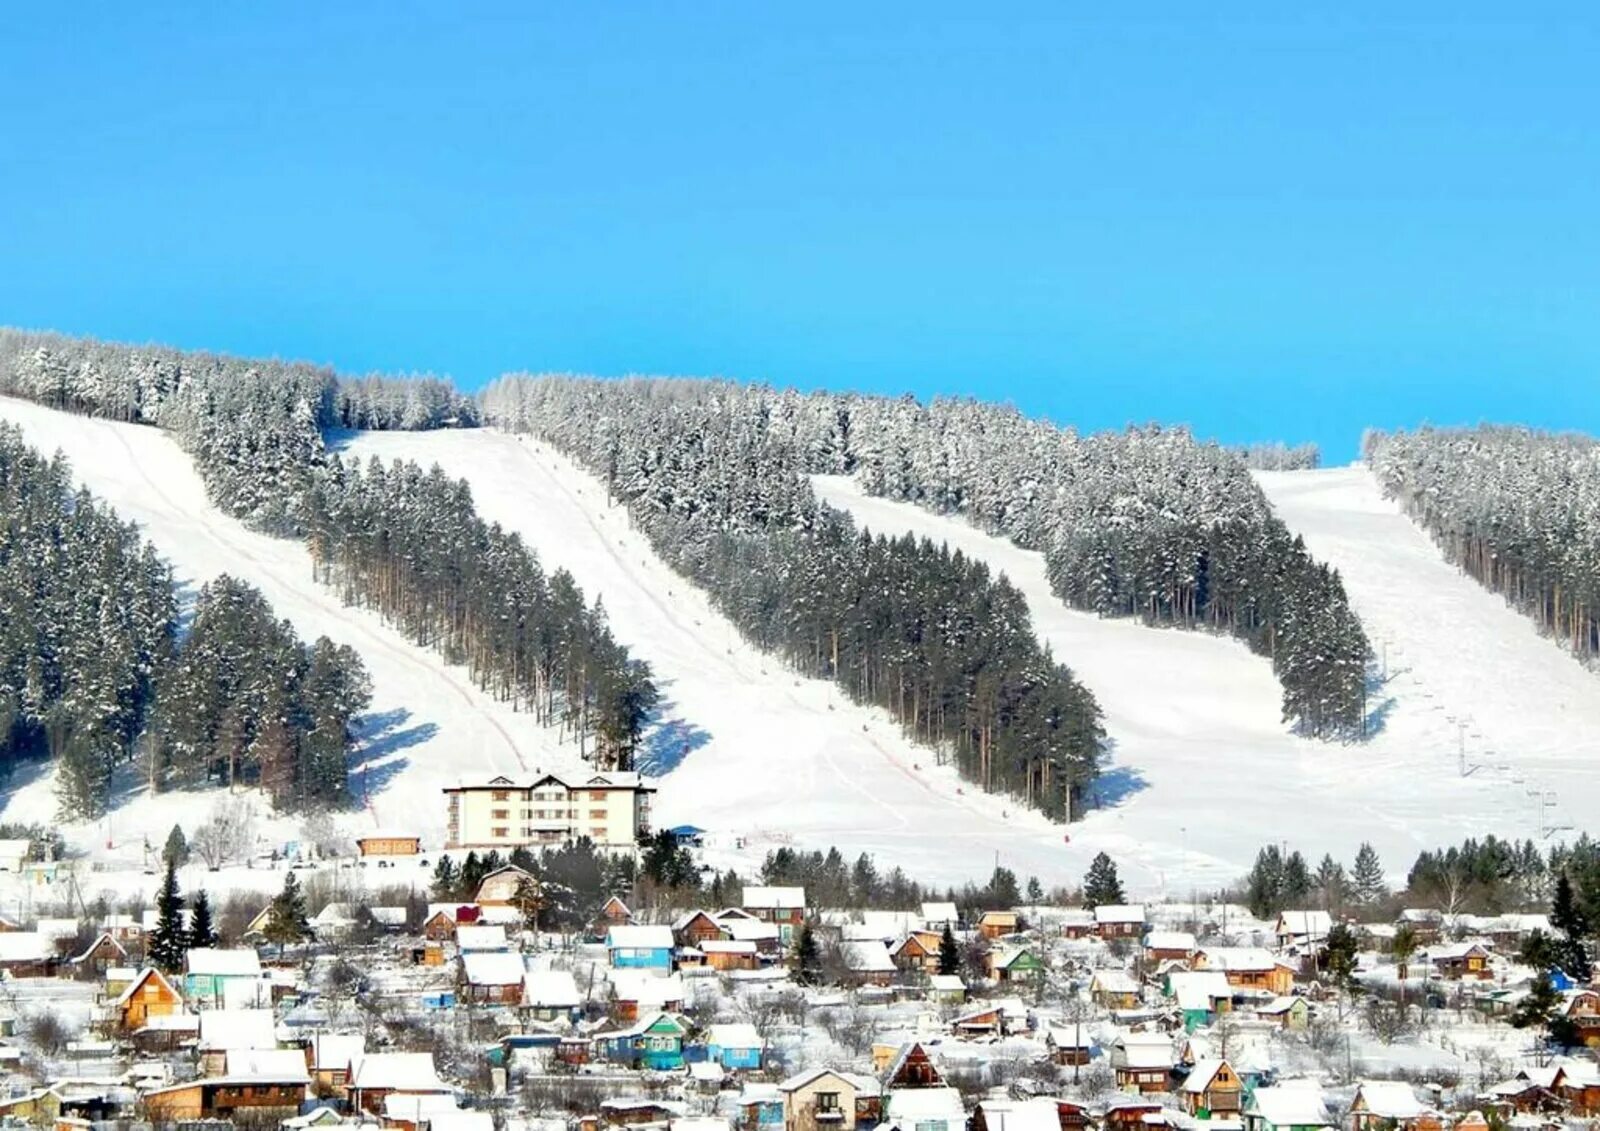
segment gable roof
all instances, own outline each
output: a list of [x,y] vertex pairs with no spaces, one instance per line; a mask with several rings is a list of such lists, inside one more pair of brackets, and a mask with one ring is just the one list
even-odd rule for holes
[[1256,1115],[1278,1128],[1302,1126],[1333,1126],[1328,1116],[1320,1087],[1313,1084],[1290,1084],[1258,1088],[1248,1108],[1248,1113]]
[[347,1071],[352,1062],[365,1054],[365,1037],[361,1034],[334,1034],[317,1032],[312,1034],[311,1040],[312,1066],[318,1071]]
[[887,948],[883,943],[876,941],[849,941],[842,944],[843,955],[847,969],[854,973],[873,973],[894,972],[896,968]]
[[797,1091],[824,1077],[833,1077],[853,1092],[859,1090],[855,1078],[830,1068],[820,1067],[810,1069],[788,1078],[778,1084],[778,1091],[786,1093]]
[[618,924],[608,927],[606,943],[608,949],[634,949],[671,950],[675,946],[671,928],[664,925],[626,925]]
[[225,1075],[235,1078],[254,1078],[283,1083],[310,1083],[304,1051],[293,1049],[239,1048],[227,1050],[225,1057]]
[[1331,931],[1333,924],[1331,914],[1324,910],[1285,910],[1279,914],[1275,933],[1282,935],[1312,937],[1326,937]]
[[493,986],[522,985],[526,971],[523,956],[517,953],[501,951],[477,951],[462,954],[460,958],[463,974],[470,986]]
[[275,1024],[272,1011],[268,1009],[213,1009],[199,1013],[199,1047],[203,1050],[227,1051],[237,1049],[272,1049],[277,1047]]
[[260,977],[261,969],[258,952],[251,948],[193,948],[186,953],[185,969],[188,974],[204,976],[238,976]]
[[446,1092],[451,1090],[439,1078],[431,1053],[398,1052],[366,1053],[353,1066],[350,1086],[357,1089],[399,1089],[412,1092]]
[[1103,904],[1094,908],[1095,920],[1097,924],[1109,924],[1142,923],[1146,921],[1145,909],[1143,905],[1114,904]]
[[1227,1061],[1221,1058],[1208,1058],[1197,1061],[1181,1086],[1181,1091],[1188,1094],[1201,1094],[1208,1089],[1219,1071],[1228,1066]]
[[114,1005],[119,1008],[126,1005],[139,990],[151,979],[159,981],[172,994],[176,1001],[182,1003],[182,995],[170,979],[159,970],[153,967],[146,967],[133,979],[116,999]]
[[583,1000],[577,988],[572,974],[568,971],[541,970],[526,972],[523,977],[523,1004],[535,1008],[575,1008],[581,1005]]
[[744,888],[742,904],[744,908],[802,910],[806,907],[804,887],[799,886],[752,886]]
[[1384,1119],[1402,1120],[1414,1118],[1425,1113],[1428,1109],[1417,1097],[1410,1084],[1403,1081],[1388,1081],[1364,1080],[1358,1084],[1354,1104],[1363,1105],[1362,1110]]

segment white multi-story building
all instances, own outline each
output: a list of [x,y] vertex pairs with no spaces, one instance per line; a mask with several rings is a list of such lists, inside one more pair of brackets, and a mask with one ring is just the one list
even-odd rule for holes
[[510,850],[519,847],[534,848],[563,845],[586,837],[597,847],[610,850],[633,849],[649,831],[649,798],[656,790],[638,774],[621,772],[558,775],[538,772],[532,780],[518,781],[501,776],[479,784],[464,784],[444,789],[448,805],[447,849]]

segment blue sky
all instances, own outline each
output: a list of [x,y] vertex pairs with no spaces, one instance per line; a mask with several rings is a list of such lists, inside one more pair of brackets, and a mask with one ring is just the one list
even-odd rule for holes
[[0,322],[132,340],[308,358],[351,370],[439,371],[472,386],[506,369],[712,374],[808,386],[981,395],[1090,429],[1160,419],[1227,440],[1319,440],[1335,459],[1351,457],[1361,427],[1500,419],[1600,431],[1600,22],[1594,5],[1009,5],[773,5],[700,3],[676,5],[109,5],[58,17],[49,4],[7,10],[0,81]]

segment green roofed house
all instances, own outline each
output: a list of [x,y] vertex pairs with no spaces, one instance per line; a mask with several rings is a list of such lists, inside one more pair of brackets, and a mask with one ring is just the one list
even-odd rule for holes
[[991,952],[990,959],[991,972],[994,979],[1000,982],[1022,982],[1035,981],[1045,974],[1045,965],[1030,949],[1023,948],[1002,952]]

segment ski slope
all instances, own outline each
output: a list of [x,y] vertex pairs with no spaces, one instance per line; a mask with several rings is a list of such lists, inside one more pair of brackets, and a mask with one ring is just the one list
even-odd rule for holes
[[[390,826],[418,832],[429,846],[442,844],[447,819],[440,789],[464,779],[574,764],[576,747],[557,745],[555,734],[475,689],[463,668],[447,666],[434,652],[413,646],[372,613],[344,607],[334,592],[312,581],[310,557],[301,543],[255,534],[211,505],[189,458],[171,439],[156,429],[71,415],[0,397],[0,420],[20,426],[28,443],[47,453],[59,450],[70,460],[76,480],[140,527],[171,565],[190,602],[208,580],[224,572],[255,584],[306,641],[323,635],[357,649],[371,674],[374,694],[351,785],[369,798],[367,809],[344,819],[352,831]],[[175,821],[191,829],[203,821],[220,794],[173,793],[151,798],[136,789],[105,823],[67,828],[71,839],[101,857],[135,854],[147,838],[159,849]],[[50,822],[57,811],[48,775],[17,788],[5,798],[3,820]],[[263,817],[262,829],[290,839],[299,822]]]
[[1256,477],[1284,522],[1303,537],[1311,553],[1339,569],[1348,594],[1371,639],[1385,683],[1380,697],[1393,702],[1384,721],[1383,746],[1433,754],[1418,767],[1430,774],[1480,781],[1496,799],[1500,819],[1492,827],[1520,829],[1524,835],[1572,836],[1600,800],[1600,679],[1555,643],[1539,635],[1533,622],[1444,560],[1430,538],[1386,498],[1368,469],[1360,465],[1318,471],[1259,473]]
[[1088,861],[1080,848],[1063,844],[1063,829],[1003,799],[984,795],[959,783],[952,769],[934,766],[933,752],[907,742],[885,712],[853,705],[830,682],[803,679],[747,645],[704,595],[673,572],[630,526],[625,509],[607,504],[604,486],[557,451],[532,439],[486,430],[414,433],[357,433],[334,443],[352,457],[415,460],[469,481],[479,514],[521,534],[548,569],[568,568],[589,596],[601,598],[617,637],[652,666],[667,701],[648,742],[661,774],[654,815],[658,828],[691,822],[712,832],[713,860],[750,866],[779,844],[873,854],[883,870],[899,864],[914,878],[944,883],[986,878],[997,858],[1024,877],[1036,874],[1044,884],[1077,884]]
[[[1379,696],[1378,732],[1364,744],[1337,745],[1297,739],[1279,721],[1279,690],[1266,661],[1231,639],[1099,618],[1067,609],[1050,591],[1041,556],[984,534],[965,522],[866,495],[848,478],[815,479],[820,496],[877,532],[911,532],[950,544],[1004,572],[1026,594],[1037,631],[1095,693],[1105,713],[1113,753],[1107,775],[1111,805],[1073,828],[1073,845],[1105,847],[1122,865],[1137,864],[1147,887],[1181,890],[1236,879],[1263,843],[1284,842],[1315,860],[1328,851],[1348,865],[1359,842],[1371,841],[1390,872],[1402,877],[1418,851],[1486,833],[1537,838],[1600,801],[1600,699],[1593,678],[1488,594],[1444,564],[1423,535],[1379,497],[1364,472],[1310,472],[1263,478],[1269,495],[1314,552],[1344,570],[1357,609],[1375,640],[1388,639],[1392,678]],[[1527,791],[1559,787],[1561,804],[1541,807]],[[1459,773],[1457,744],[1465,733],[1469,774]],[[1549,718],[1531,719],[1525,706],[1536,702]]]

